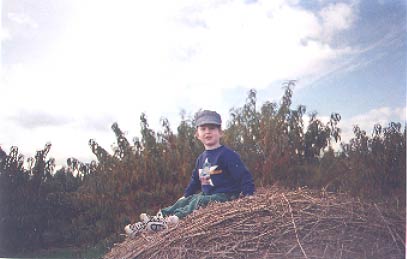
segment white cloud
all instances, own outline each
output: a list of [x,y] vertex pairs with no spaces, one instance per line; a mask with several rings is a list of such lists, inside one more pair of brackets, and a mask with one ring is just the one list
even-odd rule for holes
[[10,40],[11,38],[11,36],[9,32],[6,28],[1,27],[0,30],[0,41],[3,42],[3,41]]
[[407,120],[407,107],[403,107],[401,108],[397,108],[396,107],[395,112],[396,118],[397,116],[399,120],[402,121],[406,122]]
[[[62,128],[51,127],[55,134],[49,130],[39,129],[27,136],[25,129],[17,130],[11,126],[7,129],[0,129],[0,136],[23,143],[33,143],[30,139],[34,137],[42,142],[50,141],[54,143],[53,149],[62,146],[68,150],[76,149],[83,157],[88,151],[87,140],[95,135],[105,138],[96,131],[80,131],[87,127],[83,122],[92,117],[100,118],[94,124],[105,125],[108,131],[112,122],[117,121],[123,130],[128,130],[130,137],[138,134],[139,114],[146,111],[151,126],[157,130],[160,116],[169,117],[172,126],[176,126],[179,110],[195,111],[199,108],[218,109],[225,118],[230,107],[222,93],[224,89],[243,88],[265,89],[279,81],[289,79],[308,79],[322,76],[330,71],[337,60],[350,52],[350,48],[336,49],[322,39],[350,27],[355,17],[351,5],[332,4],[318,14],[301,8],[296,1],[258,1],[248,4],[243,1],[124,1],[71,1],[74,11],[72,16],[62,16],[65,20],[64,33],[59,33],[57,38],[53,38],[46,54],[37,55],[35,61],[24,63],[24,52],[15,63],[10,60],[2,76],[2,106],[14,108],[0,114],[0,120],[14,116],[22,110],[29,108],[52,117],[65,117],[72,118],[71,124]],[[16,23],[42,30],[27,14],[23,15],[12,13],[7,17]],[[108,143],[115,141],[112,133],[108,140],[96,140]],[[80,138],[83,148],[72,140]]]
[[354,23],[356,18],[355,9],[352,4],[340,3],[334,3],[336,4],[331,4],[324,8],[320,11],[320,15],[322,19],[323,36],[329,40],[338,32],[348,29]]
[[357,125],[360,129],[365,131],[368,135],[372,134],[374,125],[379,124],[383,127],[387,127],[390,122],[400,122],[405,124],[407,120],[406,117],[406,107],[391,108],[389,107],[379,107],[381,108],[372,109],[366,113],[360,114],[344,120],[340,122],[339,126],[342,130],[342,141],[347,143],[350,139],[354,137],[353,131],[353,127]]
[[9,12],[7,15],[8,19],[18,24],[23,26],[27,26],[31,28],[37,29],[38,28],[38,24],[28,15],[24,13],[19,13]]

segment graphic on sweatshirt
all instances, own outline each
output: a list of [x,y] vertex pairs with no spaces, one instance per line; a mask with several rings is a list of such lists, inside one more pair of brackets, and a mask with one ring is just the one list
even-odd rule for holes
[[199,169],[199,178],[201,182],[201,185],[208,185],[215,186],[210,178],[210,176],[212,171],[213,173],[218,166],[217,165],[211,166],[211,164],[208,160],[208,158],[207,157],[204,163],[202,169]]

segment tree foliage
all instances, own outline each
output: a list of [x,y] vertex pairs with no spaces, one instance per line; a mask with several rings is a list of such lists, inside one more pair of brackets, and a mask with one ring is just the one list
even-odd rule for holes
[[[0,255],[5,256],[17,251],[58,246],[90,244],[121,232],[124,225],[137,220],[140,213],[145,211],[153,215],[161,207],[169,205],[181,195],[190,178],[195,159],[203,149],[195,135],[194,122],[183,113],[176,132],[172,131],[168,119],[162,118],[162,132],[156,132],[150,128],[146,114],[140,115],[141,137],[129,140],[116,122],[111,125],[116,141],[109,153],[92,138],[88,143],[97,160],[88,164],[71,157],[63,168],[55,171],[55,160],[47,157],[52,144],[48,144],[32,158],[25,159],[16,146],[11,148],[9,154],[0,149]],[[341,131],[338,125],[342,117],[334,112],[328,122],[320,121],[316,112],[306,115],[306,108],[303,104],[292,108],[292,100],[294,81],[284,83],[284,94],[280,103],[266,102],[258,106],[256,90],[250,90],[244,106],[230,109],[230,116],[222,141],[237,151],[254,176],[257,186],[267,186],[277,183],[290,187],[306,186],[333,191],[349,192],[365,197],[395,197],[401,200],[405,199],[406,175],[406,127],[394,122],[387,126],[375,125],[371,135],[355,125],[354,136],[348,143],[340,143],[341,149],[335,151],[332,144],[341,141]]]

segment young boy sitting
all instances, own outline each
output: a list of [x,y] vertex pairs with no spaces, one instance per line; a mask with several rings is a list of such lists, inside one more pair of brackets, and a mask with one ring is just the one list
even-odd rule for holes
[[241,195],[245,196],[252,195],[255,190],[253,178],[251,174],[246,167],[236,152],[225,146],[220,144],[220,140],[223,135],[221,117],[217,112],[205,110],[197,113],[195,119],[197,129],[195,135],[202,143],[206,150],[197,158],[190,182],[181,198],[171,206],[161,209],[156,216],[152,217],[144,213],[139,216],[142,221],[125,227],[125,232],[129,235],[133,237],[139,232],[145,229],[151,231],[158,231],[168,228],[168,224],[176,224],[178,221],[200,207],[205,206],[211,202],[226,202],[237,198]]

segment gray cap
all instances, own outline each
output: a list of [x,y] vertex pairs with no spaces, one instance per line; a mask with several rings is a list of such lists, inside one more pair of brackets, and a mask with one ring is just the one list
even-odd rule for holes
[[221,126],[222,122],[221,120],[221,116],[216,112],[214,111],[205,110],[197,112],[197,113],[195,117],[195,123],[196,127],[203,126],[201,125],[209,124]]

